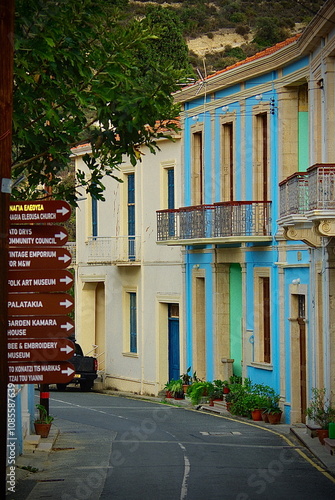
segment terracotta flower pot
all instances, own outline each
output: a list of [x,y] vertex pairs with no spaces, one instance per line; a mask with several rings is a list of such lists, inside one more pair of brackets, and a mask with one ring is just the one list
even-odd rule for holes
[[173,398],[173,393],[170,391],[166,391],[166,398]]
[[268,415],[268,419],[270,424],[279,424],[281,420],[281,416],[282,414],[281,412],[278,412],[274,413],[269,413]]
[[262,410],[260,409],[256,409],[251,411],[252,420],[255,421],[262,421]]
[[49,434],[51,426],[51,422],[50,424],[44,423],[36,423],[35,421],[34,425],[35,429],[35,433],[43,438],[47,438]]
[[265,423],[269,423],[269,421],[268,414],[266,413],[262,413],[262,419]]
[[321,444],[324,445],[324,439],[328,437],[329,434],[328,429],[317,429],[317,435]]

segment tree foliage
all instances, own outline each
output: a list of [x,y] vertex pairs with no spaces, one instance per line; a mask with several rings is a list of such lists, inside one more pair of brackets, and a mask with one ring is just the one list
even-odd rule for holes
[[156,39],[150,24],[133,19],[122,18],[120,7],[125,7],[126,1],[82,0],[30,0],[28,4],[25,0],[16,0],[16,21],[14,75],[13,146],[13,179],[25,178],[23,182],[18,182],[13,191],[13,196],[26,197],[40,197],[45,186],[52,186],[53,196],[65,198],[75,204],[76,193],[71,189],[64,193],[64,183],[60,183],[60,173],[68,165],[72,147],[81,140],[91,141],[92,155],[85,158],[91,175],[88,179],[83,172],[78,172],[76,182],[84,187],[98,199],[103,199],[103,180],[105,176],[113,176],[124,155],[128,155],[133,165],[138,162],[138,147],[145,144],[154,152],[156,145],[155,140],[163,134],[157,127],[157,123],[174,120],[178,115],[179,110],[173,102],[171,94],[177,88],[176,83],[183,71],[157,58],[150,59],[150,78],[146,77],[149,69],[143,66],[141,56]]

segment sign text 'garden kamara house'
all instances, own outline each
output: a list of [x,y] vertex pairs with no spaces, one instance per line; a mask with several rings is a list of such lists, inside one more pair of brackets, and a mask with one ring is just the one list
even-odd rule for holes
[[73,365],[66,361],[74,355],[74,344],[66,338],[75,330],[73,320],[67,316],[73,309],[74,305],[73,297],[66,292],[73,284],[73,275],[66,269],[71,262],[71,254],[62,247],[67,241],[68,235],[64,227],[49,223],[63,223],[70,217],[71,209],[67,202],[55,200],[47,201],[35,201],[11,202],[9,210],[10,223],[9,236],[8,310],[8,358],[9,382],[19,384],[34,384],[65,383],[71,380],[75,371]]

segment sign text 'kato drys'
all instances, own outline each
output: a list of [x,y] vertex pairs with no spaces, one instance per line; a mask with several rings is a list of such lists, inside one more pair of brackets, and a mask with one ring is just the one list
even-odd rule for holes
[[68,232],[64,227],[56,225],[11,225],[9,231],[9,247],[34,247],[43,245],[44,246],[57,246],[66,245],[68,238]]
[[10,223],[15,224],[26,223],[30,223],[63,222],[69,219],[71,212],[70,206],[67,202],[58,200],[41,201],[38,200],[34,201],[11,202],[9,206],[9,215]]

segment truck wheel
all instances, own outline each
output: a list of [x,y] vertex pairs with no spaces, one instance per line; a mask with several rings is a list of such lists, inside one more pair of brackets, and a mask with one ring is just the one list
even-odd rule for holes
[[90,391],[93,386],[93,382],[91,381],[81,381],[80,384],[80,389],[82,392],[86,392]]
[[56,384],[58,392],[59,391],[65,391],[66,389],[66,384],[58,383],[60,384]]

